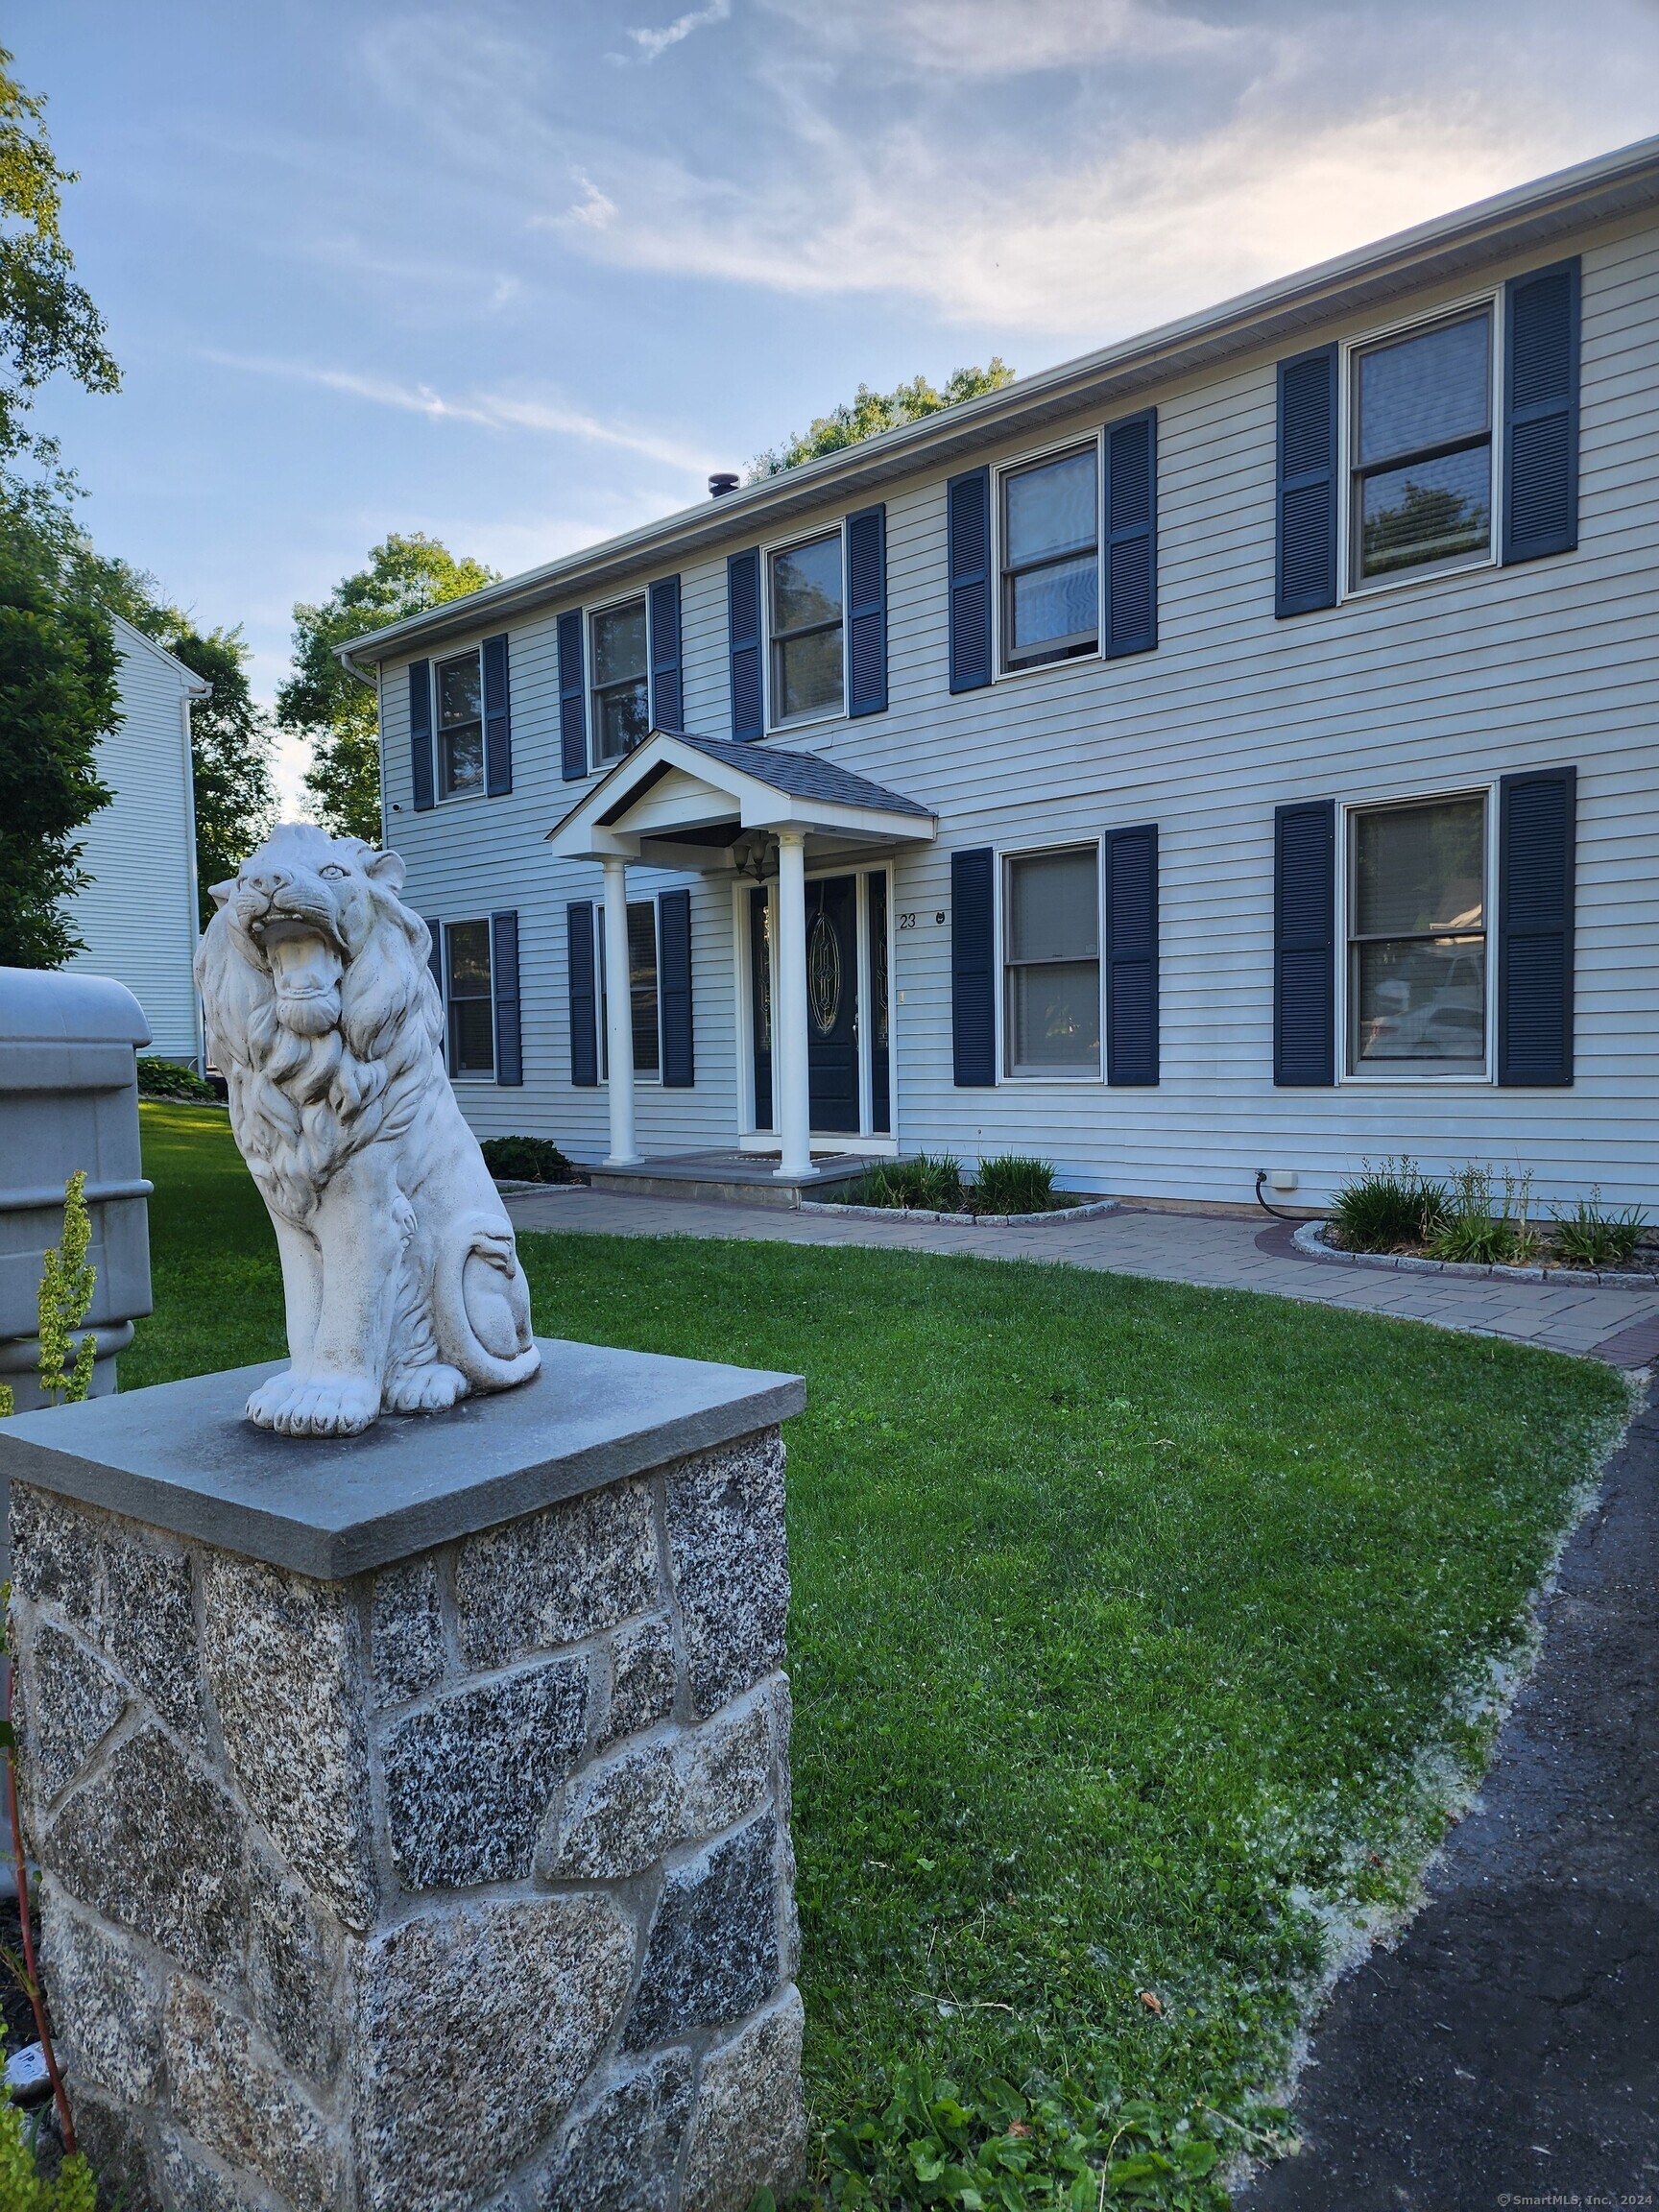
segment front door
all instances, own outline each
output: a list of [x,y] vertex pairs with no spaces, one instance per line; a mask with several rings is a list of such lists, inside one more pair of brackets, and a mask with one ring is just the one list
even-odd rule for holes
[[805,911],[809,1111],[812,1130],[856,1134],[860,1130],[858,1004],[857,879],[852,874],[807,881]]

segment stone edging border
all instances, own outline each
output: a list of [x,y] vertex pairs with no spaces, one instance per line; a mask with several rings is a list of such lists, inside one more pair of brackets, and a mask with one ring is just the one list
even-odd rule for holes
[[1337,1249],[1325,1242],[1323,1220],[1305,1222],[1293,1232],[1291,1241],[1301,1255],[1328,1263],[1416,1273],[1432,1273],[1456,1277],[1536,1283],[1555,1282],[1586,1286],[1611,1285],[1641,1288],[1659,1287],[1659,1274],[1645,1271],[1600,1270],[1544,1265],[1515,1266],[1493,1263],[1452,1262],[1407,1255],[1355,1253]]
[[929,1210],[866,1206],[804,1198],[800,1209],[868,1219],[895,1218],[910,1222],[990,1227],[1021,1226],[1091,1220],[1118,1211],[1120,1201],[1109,1198],[1093,1201],[1079,1207],[1051,1209],[1043,1213],[1015,1214],[978,1214]]

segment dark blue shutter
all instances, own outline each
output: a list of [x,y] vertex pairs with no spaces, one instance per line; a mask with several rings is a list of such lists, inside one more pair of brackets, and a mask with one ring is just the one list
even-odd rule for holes
[[557,624],[562,757],[562,774],[565,781],[582,779],[587,773],[583,616],[580,610],[561,615]]
[[849,631],[849,716],[857,717],[885,711],[888,704],[887,678],[885,505],[878,505],[849,516],[846,528],[847,613]]
[[1153,409],[1111,426],[1106,433],[1106,656],[1115,657],[1153,649],[1157,645],[1156,531],[1157,414]]
[[1325,801],[1281,806],[1276,810],[1275,897],[1274,1082],[1280,1087],[1328,1087],[1334,1084],[1335,902],[1335,803]]
[[1277,513],[1277,565],[1276,616],[1285,617],[1334,606],[1337,597],[1337,517],[1338,352],[1334,343],[1278,364]]
[[1504,1086],[1570,1087],[1574,1080],[1574,979],[1575,847],[1575,769],[1566,768],[1507,776],[1501,781],[1498,902],[1498,1082]]
[[418,811],[431,809],[435,803],[432,711],[431,663],[427,660],[413,661],[408,668],[409,697],[409,724],[414,809]]
[[523,1085],[517,914],[516,910],[492,914],[492,974],[494,1005],[495,1082],[503,1087]]
[[567,908],[568,993],[570,1031],[571,1083],[578,1088],[598,1086],[597,999],[594,939],[594,910],[590,902],[572,902]]
[[1159,1082],[1158,833],[1156,824],[1111,831],[1105,842],[1107,1078],[1111,1086],[1148,1086]]
[[1575,549],[1577,540],[1580,317],[1580,263],[1575,259],[1508,280],[1505,303],[1505,373],[1503,562],[1514,563]]
[[509,640],[506,633],[484,639],[482,651],[486,795],[504,795],[512,792],[513,782],[509,686]]
[[695,1082],[692,1011],[690,890],[684,888],[661,894],[658,901],[659,929],[659,985],[661,1033],[661,1082],[664,1088],[692,1088]]
[[992,682],[990,477],[986,467],[951,478],[947,487],[950,663],[950,688],[952,694],[987,685]]
[[447,1046],[448,1025],[446,1011],[443,944],[443,925],[438,919],[426,918],[429,939],[428,966],[436,987],[441,1010],[444,1016],[439,1042],[439,1055],[447,1068]]
[[953,1076],[955,1087],[990,1086],[996,1083],[995,950],[995,854],[990,848],[958,851],[951,854],[951,932]]
[[650,656],[650,710],[653,728],[674,731],[683,730],[681,609],[681,583],[678,574],[653,583],[648,591]]
[[728,577],[730,676],[732,738],[736,741],[752,741],[763,736],[763,709],[761,672],[761,625],[760,555],[756,549],[728,557]]

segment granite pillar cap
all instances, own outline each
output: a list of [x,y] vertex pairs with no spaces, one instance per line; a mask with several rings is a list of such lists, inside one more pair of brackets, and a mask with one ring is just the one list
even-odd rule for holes
[[249,1393],[285,1361],[240,1368],[12,1418],[0,1426],[0,1475],[322,1579],[338,1579],[390,1564],[453,1539],[772,1426],[805,1408],[805,1382],[799,1376],[541,1338],[541,1372],[518,1388],[471,1398],[443,1414],[389,1417],[356,1437],[301,1440],[256,1429],[244,1415]]

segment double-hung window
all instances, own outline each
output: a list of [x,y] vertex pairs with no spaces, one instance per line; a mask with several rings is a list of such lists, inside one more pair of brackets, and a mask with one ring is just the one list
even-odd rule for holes
[[450,1074],[494,1076],[495,1068],[490,921],[482,919],[446,925],[445,931]]
[[1099,858],[1095,845],[1008,858],[1005,862],[1004,1026],[1006,1070],[1010,1076],[1098,1075],[1100,1068]]
[[1491,558],[1493,517],[1493,308],[1486,306],[1355,350],[1351,357],[1350,588],[1358,589],[1406,574],[1478,563]]
[[[659,968],[656,903],[655,900],[628,903],[629,988],[634,1065],[636,1076],[658,1076],[661,1071]],[[599,959],[601,1072],[608,1080],[608,1005],[603,907],[596,907],[594,918]]]
[[448,798],[483,789],[485,773],[481,667],[477,650],[437,664],[439,778],[441,797]]
[[596,762],[618,760],[639,744],[649,733],[650,721],[646,603],[644,596],[594,613],[591,618],[592,712]]
[[1073,452],[1007,471],[1000,479],[1001,599],[1000,604],[1001,663],[1005,672],[1096,652],[1099,633],[1099,449],[1094,443]]
[[844,594],[842,532],[837,531],[770,555],[768,583],[771,646],[771,721],[773,726],[844,712]]
[[1486,798],[1478,794],[1350,811],[1349,824],[1349,1072],[1483,1075],[1486,1069],[1487,985]]

